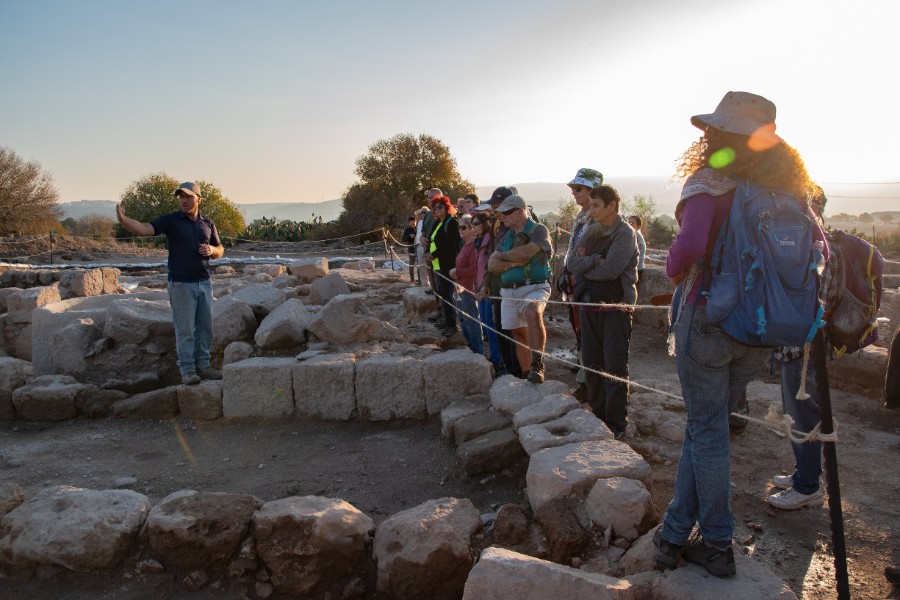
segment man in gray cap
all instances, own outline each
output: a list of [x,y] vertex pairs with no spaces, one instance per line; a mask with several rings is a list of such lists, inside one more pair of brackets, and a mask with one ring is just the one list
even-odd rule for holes
[[516,342],[516,354],[523,373],[527,371],[527,379],[533,383],[544,383],[543,353],[546,342],[546,332],[543,320],[544,309],[550,296],[550,260],[553,253],[548,228],[530,219],[526,214],[527,206],[523,198],[515,194],[507,197],[496,210],[508,230],[499,241],[498,248],[490,257],[488,265],[489,271],[500,274],[501,320],[503,328],[511,331]]
[[149,223],[142,223],[125,215],[123,203],[116,204],[117,220],[131,233],[140,236],[166,235],[168,246],[168,293],[174,319],[178,364],[184,384],[193,385],[204,379],[222,379],[221,372],[210,366],[210,349],[213,331],[212,310],[212,291],[210,277],[209,260],[220,258],[224,252],[213,220],[200,214],[201,190],[195,182],[184,182],[174,191],[179,203],[179,210],[159,216]]

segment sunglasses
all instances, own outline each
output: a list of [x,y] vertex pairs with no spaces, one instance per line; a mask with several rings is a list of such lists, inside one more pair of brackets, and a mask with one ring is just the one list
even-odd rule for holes
[[509,216],[516,212],[519,209],[513,209],[506,211],[502,211],[501,214],[505,216]]
[[460,227],[459,225],[459,230],[466,230],[470,229],[470,226],[466,225],[461,225]]
[[573,193],[580,193],[586,189],[588,189],[586,187],[578,184],[577,184],[570,186]]

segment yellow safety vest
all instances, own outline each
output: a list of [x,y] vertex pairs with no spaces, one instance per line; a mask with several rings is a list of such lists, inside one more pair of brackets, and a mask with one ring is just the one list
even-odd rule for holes
[[435,239],[436,234],[446,220],[446,216],[445,219],[439,222],[432,232],[430,239],[431,243],[430,242],[429,252],[433,255],[432,264],[433,270],[437,271],[440,269],[438,257],[437,259],[436,255],[437,249]]

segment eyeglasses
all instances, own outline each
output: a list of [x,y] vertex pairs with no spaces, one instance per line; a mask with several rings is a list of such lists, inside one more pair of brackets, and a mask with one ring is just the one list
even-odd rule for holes
[[586,187],[578,184],[577,184],[570,186],[573,193],[580,193],[586,189],[588,189]]
[[470,229],[470,226],[466,225],[461,225],[460,227],[459,225],[459,230],[466,230]]
[[516,212],[519,209],[513,209],[506,211],[502,211],[501,214],[505,216],[509,216]]
[[442,204],[437,204],[433,206],[432,205],[432,210],[439,210],[437,209],[445,210],[445,206]]

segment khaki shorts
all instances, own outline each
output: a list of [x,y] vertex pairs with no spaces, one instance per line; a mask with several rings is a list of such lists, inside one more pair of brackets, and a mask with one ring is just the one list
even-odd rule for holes
[[525,317],[525,309],[534,302],[518,301],[523,299],[537,301],[545,305],[551,294],[551,289],[548,282],[523,286],[515,289],[511,288],[501,288],[500,293],[502,298],[501,305],[501,324],[504,329],[510,330],[523,328],[527,326],[527,321]]

